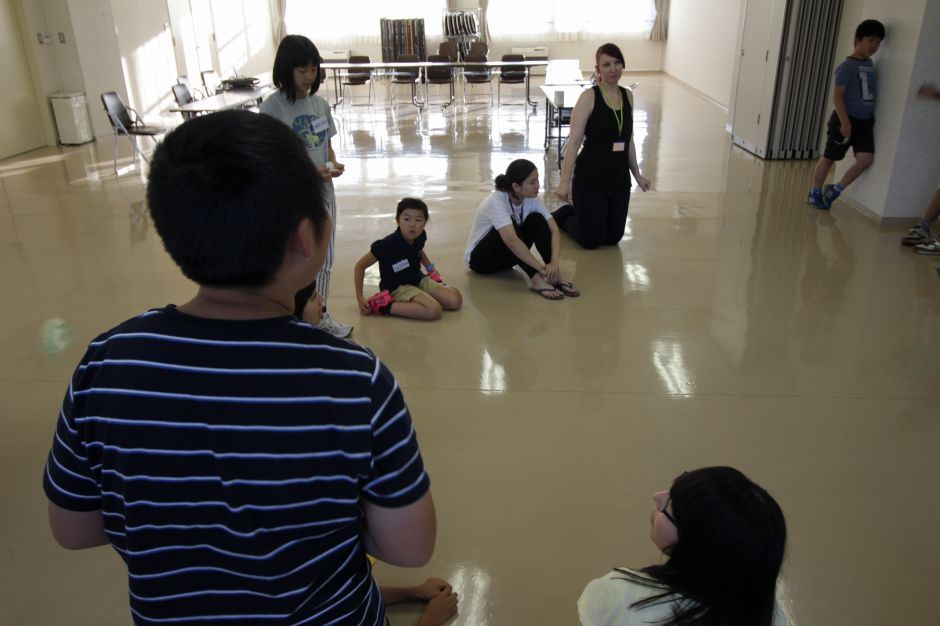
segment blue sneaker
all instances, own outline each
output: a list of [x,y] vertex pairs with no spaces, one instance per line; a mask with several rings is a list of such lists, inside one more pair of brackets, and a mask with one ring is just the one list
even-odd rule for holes
[[836,190],[835,185],[829,184],[824,186],[822,194],[822,201],[824,205],[824,208],[829,209],[831,206],[840,195],[842,190]]
[[824,204],[822,192],[814,190],[809,193],[807,200],[807,203],[815,207],[815,208],[824,210],[829,208]]

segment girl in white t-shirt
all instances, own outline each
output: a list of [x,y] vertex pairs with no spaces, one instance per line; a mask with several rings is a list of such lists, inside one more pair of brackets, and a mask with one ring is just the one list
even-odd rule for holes
[[[352,326],[340,322],[326,311],[331,272],[334,255],[336,212],[335,194],[332,179],[344,174],[345,166],[337,161],[330,139],[337,133],[328,102],[316,93],[324,77],[321,67],[321,58],[315,45],[306,37],[299,35],[287,35],[279,44],[273,67],[273,82],[279,89],[262,103],[259,112],[272,116],[287,125],[303,140],[312,164],[325,182],[328,209],[334,226],[328,248],[325,263],[315,282],[297,294],[294,313],[337,337],[346,337],[352,332]],[[314,289],[319,296],[314,298]]]
[[[576,297],[581,294],[572,283],[564,280],[559,267],[560,247],[560,232],[553,218],[539,197],[539,177],[535,163],[519,158],[511,163],[504,174],[498,175],[495,180],[495,191],[481,203],[477,210],[468,240],[464,259],[474,272],[485,274],[497,273],[518,266],[530,277],[530,290],[549,300],[562,300],[565,296]],[[530,249],[533,243],[541,256],[541,260],[532,254]]]
[[618,568],[587,585],[578,602],[579,617],[583,626],[746,626],[786,626],[787,620],[776,599],[778,580],[786,543],[786,526],[781,509],[769,494],[737,470],[729,467],[708,467],[684,473],[676,479],[670,489],[654,494],[651,515],[651,540],[668,557],[665,563],[636,570]]

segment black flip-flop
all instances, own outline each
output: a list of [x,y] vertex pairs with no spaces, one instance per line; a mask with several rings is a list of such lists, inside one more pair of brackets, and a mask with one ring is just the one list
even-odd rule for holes
[[553,285],[554,289],[564,294],[565,297],[575,298],[580,296],[580,291],[575,288],[571,282],[560,282]]
[[554,297],[547,295],[549,291],[550,292],[561,291],[553,287],[541,288],[529,287],[529,290],[545,299],[553,301],[558,301],[564,299],[563,290],[558,297]]

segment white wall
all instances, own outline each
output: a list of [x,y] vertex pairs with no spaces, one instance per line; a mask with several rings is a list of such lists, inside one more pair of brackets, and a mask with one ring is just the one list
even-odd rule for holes
[[[847,202],[876,219],[919,216],[936,188],[940,171],[940,151],[937,139],[940,134],[940,109],[933,103],[919,101],[914,98],[918,86],[925,81],[940,82],[940,48],[936,34],[940,25],[940,3],[926,0],[846,0],[840,29],[837,61],[841,61],[851,50],[855,26],[863,19],[871,18],[881,20],[886,26],[887,36],[874,60],[878,69],[875,134],[876,154],[874,164],[842,196]],[[851,155],[837,165],[836,177],[840,176],[852,163]]]
[[24,152],[44,145],[45,139],[37,101],[37,94],[30,76],[26,49],[23,42],[16,5],[13,0],[1,0],[0,5],[0,73],[4,80],[3,90],[0,94],[0,104],[7,119],[0,127],[0,158]]
[[663,70],[672,76],[699,91],[722,106],[728,109],[732,97],[734,68],[736,59],[740,17],[743,10],[744,0],[712,0],[705,2],[698,0],[671,0],[667,39],[663,56]]
[[116,37],[114,18],[109,0],[68,0],[69,9],[82,75],[84,79],[84,91],[88,97],[93,129],[96,137],[102,137],[112,134],[111,126],[100,102],[100,93],[115,91],[128,103],[128,97],[121,60],[121,54]]
[[177,71],[166,3],[149,0],[111,0],[111,7],[119,52],[129,99],[128,104],[146,118],[157,119],[161,111],[173,103],[171,87],[176,81]]

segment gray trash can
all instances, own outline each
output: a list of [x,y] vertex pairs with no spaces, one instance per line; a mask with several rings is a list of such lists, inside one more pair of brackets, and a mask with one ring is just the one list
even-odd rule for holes
[[89,116],[86,96],[82,93],[56,93],[49,96],[54,115],[60,143],[70,145],[83,144],[92,141],[94,137]]

